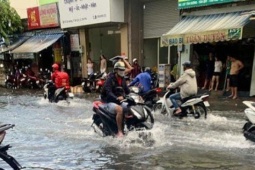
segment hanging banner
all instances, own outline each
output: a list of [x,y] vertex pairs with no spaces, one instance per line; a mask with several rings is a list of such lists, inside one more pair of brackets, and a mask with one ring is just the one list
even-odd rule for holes
[[227,3],[239,1],[244,1],[242,0],[178,0],[178,8],[180,9],[191,8],[203,6],[206,6],[218,4]]

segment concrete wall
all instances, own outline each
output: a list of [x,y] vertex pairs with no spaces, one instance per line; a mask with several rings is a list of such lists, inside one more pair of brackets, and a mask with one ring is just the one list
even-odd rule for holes
[[29,8],[39,6],[39,0],[10,0],[10,4],[12,8],[13,6],[14,10],[15,8],[17,12],[21,18],[22,19],[27,18],[27,8]]

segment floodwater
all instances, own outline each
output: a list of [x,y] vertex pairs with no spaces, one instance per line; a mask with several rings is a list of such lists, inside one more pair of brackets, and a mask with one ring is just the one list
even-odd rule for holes
[[[9,154],[15,157],[23,167],[29,170],[72,170],[95,169],[147,169],[155,170],[172,169],[176,170],[183,169],[218,169],[251,170],[255,168],[255,144],[245,139],[242,134],[242,127],[245,122],[244,113],[231,111],[225,112],[209,111],[207,119],[196,120],[190,117],[183,119],[176,119],[162,115],[155,115],[155,123],[154,127],[151,131],[145,133],[150,133],[149,139],[140,139],[138,132],[132,132],[122,139],[117,139],[110,137],[102,137],[95,133],[91,127],[92,121],[92,103],[93,97],[83,98],[74,98],[69,105],[64,102],[56,103],[50,103],[42,98],[41,92],[36,92],[32,91],[19,93],[7,91],[3,91],[0,95],[0,123],[6,123],[15,124],[14,128],[7,131],[7,134],[3,144],[11,144],[13,147],[9,150]],[[4,162],[0,159],[0,168],[9,169]]]

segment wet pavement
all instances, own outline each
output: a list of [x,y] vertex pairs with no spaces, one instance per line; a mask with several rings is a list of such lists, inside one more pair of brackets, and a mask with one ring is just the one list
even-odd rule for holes
[[[28,169],[48,170],[53,169],[69,170],[98,169],[151,169],[155,170],[168,169],[237,169],[252,170],[255,166],[255,144],[246,140],[242,134],[242,127],[245,122],[243,110],[246,107],[241,103],[244,98],[233,101],[212,93],[209,101],[211,105],[207,120],[203,119],[196,120],[192,118],[187,118],[182,120],[162,115],[155,115],[155,124],[153,129],[147,133],[151,135],[146,139],[141,139],[138,132],[131,132],[124,138],[120,140],[110,137],[101,137],[93,131],[91,127],[92,119],[92,101],[98,95],[90,94],[77,94],[70,104],[63,102],[57,104],[48,102],[42,98],[42,91],[26,90],[22,90],[12,91],[4,89],[0,89],[0,123],[11,123],[16,124],[14,128],[8,131],[4,144],[10,144],[13,146],[9,152],[12,155],[24,166]],[[0,168],[8,169],[4,162],[0,160]]]

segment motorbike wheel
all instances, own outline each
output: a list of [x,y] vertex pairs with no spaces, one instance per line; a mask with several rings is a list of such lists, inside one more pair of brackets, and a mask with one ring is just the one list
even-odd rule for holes
[[194,118],[197,119],[204,115],[205,120],[207,117],[207,110],[204,104],[203,103],[199,103],[195,105],[194,106],[194,111],[193,115],[194,113]]
[[6,82],[6,88],[8,89],[12,89],[14,87],[12,83],[8,82]]
[[243,131],[247,131],[252,125],[252,123],[248,121],[248,122],[245,123],[243,127]]
[[163,114],[163,115],[167,114],[166,110],[161,103],[157,103],[153,106],[154,114],[156,115]]

